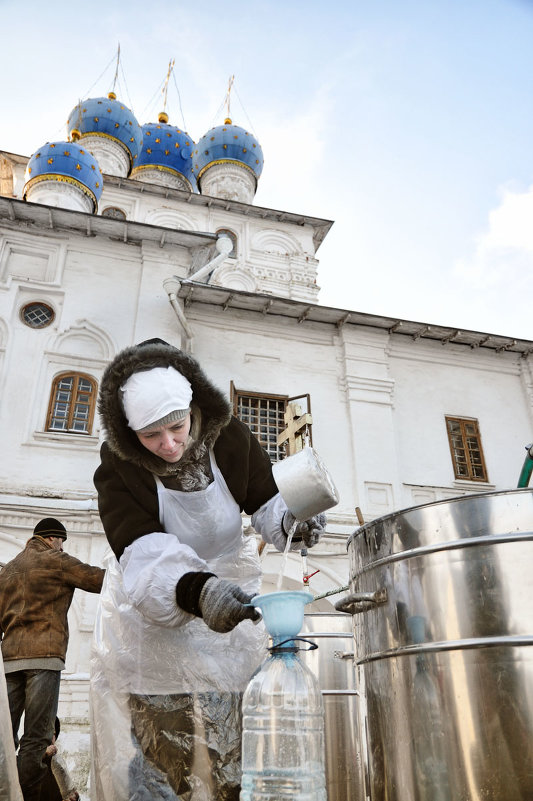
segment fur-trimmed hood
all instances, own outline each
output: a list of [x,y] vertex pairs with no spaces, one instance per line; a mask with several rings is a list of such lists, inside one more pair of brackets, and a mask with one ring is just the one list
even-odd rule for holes
[[[154,339],[123,349],[107,367],[102,378],[98,403],[98,409],[109,447],[119,458],[145,468],[158,475],[169,475],[178,474],[198,463],[207,448],[212,447],[222,428],[231,421],[231,406],[225,395],[207,377],[195,359],[162,340]],[[191,384],[193,393],[192,408],[197,407],[201,414],[201,426],[199,435],[177,463],[168,463],[149,451],[141,444],[134,431],[128,426],[120,397],[120,388],[133,373],[154,368],[172,366],[185,376]]]

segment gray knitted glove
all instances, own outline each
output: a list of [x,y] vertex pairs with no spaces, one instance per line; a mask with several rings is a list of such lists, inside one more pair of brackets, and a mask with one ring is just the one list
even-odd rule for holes
[[[293,534],[293,543],[298,543],[303,544],[306,548],[310,548],[318,543],[326,525],[326,515],[321,513],[305,521],[298,523]],[[284,513],[283,520],[283,528],[287,536],[296,520],[293,514],[288,510]]]
[[261,617],[255,608],[243,606],[250,601],[253,596],[245,592],[237,585],[222,579],[211,577],[204,585],[199,598],[199,606],[204,621],[209,628],[220,633],[226,633],[234,629],[237,624],[246,619],[257,620]]

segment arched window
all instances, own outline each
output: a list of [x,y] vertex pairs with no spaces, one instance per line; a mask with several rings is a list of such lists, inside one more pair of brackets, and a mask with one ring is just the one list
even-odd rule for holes
[[126,213],[121,209],[117,207],[107,207],[102,211],[101,216],[121,220],[126,220]]
[[229,229],[221,228],[216,231],[217,236],[224,235],[228,237],[231,241],[233,245],[233,248],[228,255],[228,259],[229,258],[237,259],[237,237],[235,233]]
[[92,377],[77,373],[64,373],[54,379],[52,387],[46,426],[46,431],[91,434],[97,395],[97,383]]

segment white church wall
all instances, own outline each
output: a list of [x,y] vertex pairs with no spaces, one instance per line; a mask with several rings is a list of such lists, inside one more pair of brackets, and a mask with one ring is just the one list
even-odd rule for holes
[[[447,488],[458,494],[465,492],[515,487],[523,460],[523,449],[533,432],[533,419],[521,386],[520,357],[509,353],[481,352],[449,345],[444,348],[438,343],[402,343],[392,348],[391,369],[395,383],[395,430],[401,462],[399,466],[402,482],[406,485],[424,485]],[[474,482],[455,479],[445,423],[446,416],[477,419],[478,423],[488,476],[488,482]]]

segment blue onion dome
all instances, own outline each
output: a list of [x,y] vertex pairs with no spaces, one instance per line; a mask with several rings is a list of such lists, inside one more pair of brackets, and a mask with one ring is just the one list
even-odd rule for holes
[[244,129],[232,123],[231,119],[227,118],[224,124],[213,128],[200,139],[193,155],[193,168],[199,183],[206,172],[215,165],[229,163],[237,164],[247,170],[254,177],[256,185],[263,168],[263,154],[260,144],[252,134]]
[[135,165],[142,147],[142,129],[132,111],[117,99],[114,93],[110,92],[107,98],[103,97],[87,99],[78,103],[70,113],[67,124],[69,138],[73,141],[79,141],[88,136],[104,138],[119,144],[126,152],[129,158],[130,170]]
[[168,123],[168,115],[164,112],[160,112],[157,123],[148,123],[142,126],[143,147],[129,177],[144,180],[150,180],[158,183],[157,174],[161,172],[161,183],[166,178],[170,181],[174,178],[176,187],[197,193],[197,184],[192,165],[192,152],[195,144],[192,138],[184,131]]
[[93,211],[96,211],[103,187],[103,179],[98,163],[92,154],[81,146],[73,142],[58,141],[45,144],[31,156],[27,166],[25,176],[26,180],[23,192],[24,199],[33,187],[45,181],[61,183],[73,186],[79,190],[92,201]]

